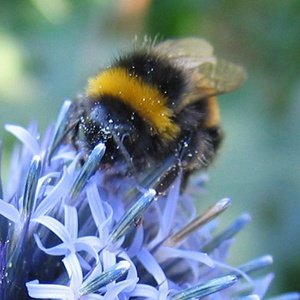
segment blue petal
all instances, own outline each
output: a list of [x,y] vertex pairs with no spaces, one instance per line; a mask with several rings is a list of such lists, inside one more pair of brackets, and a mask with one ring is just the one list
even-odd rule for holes
[[26,285],[28,292],[29,296],[36,299],[60,299],[65,300],[70,299],[74,299],[74,295],[72,289],[69,287],[61,285],[55,284],[40,284],[38,280],[34,280],[34,281],[27,282]]
[[95,259],[96,263],[100,262],[99,261],[99,259],[98,252],[103,248],[103,244],[102,241],[98,238],[94,236],[87,236],[79,238],[74,242],[75,247],[77,252],[84,251],[88,253]]
[[68,275],[71,280],[70,281],[70,286],[74,293],[75,294],[79,294],[79,287],[81,286],[83,278],[81,267],[78,260],[77,256],[74,253],[67,256],[62,260],[64,264],[67,271]]
[[64,206],[65,226],[65,227],[71,239],[73,239],[77,238],[78,234],[78,219],[77,210],[75,207],[66,205]]
[[274,278],[274,274],[269,274],[260,279],[255,280],[255,287],[253,291],[253,294],[257,294],[260,298],[263,298],[265,295],[271,283]]
[[93,183],[89,185],[88,186],[86,191],[87,195],[87,198],[94,221],[97,227],[99,232],[99,237],[105,242],[103,243],[108,242],[108,238],[113,216],[113,211],[111,207],[108,203],[102,201],[98,192],[97,186]]
[[53,154],[57,148],[65,134],[65,129],[68,119],[70,112],[71,105],[71,101],[70,100],[66,100],[63,104],[58,115],[54,131],[52,140],[48,148],[48,157],[47,159],[49,162]]
[[63,256],[67,254],[69,252],[65,244],[63,243],[60,244],[52,247],[47,248],[45,247],[44,246],[41,241],[37,234],[34,234],[34,238],[37,245],[39,249],[46,253],[47,254],[53,256]]
[[5,201],[0,199],[0,214],[17,225],[20,226],[22,225],[20,218],[20,214],[18,210],[16,209],[14,205],[10,204]]
[[159,289],[167,289],[168,291],[168,285],[166,275],[163,271],[157,260],[153,257],[147,249],[144,248],[143,247],[137,255],[137,257],[141,263],[149,273],[153,276],[159,287]]
[[166,260],[169,258],[182,258],[190,260],[197,261],[206,265],[210,267],[214,267],[214,261],[205,253],[197,251],[188,250],[175,248],[167,247],[162,247],[158,250],[157,254],[159,258],[159,260]]
[[134,287],[136,288],[131,292],[129,294],[130,297],[145,297],[145,295],[147,295],[147,299],[151,299],[155,300],[159,299],[159,291],[154,287],[149,285],[143,284],[138,284]]
[[72,253],[74,250],[74,246],[71,240],[69,233],[63,224],[59,222],[59,221],[52,217],[46,216],[42,216],[40,217],[31,221],[39,223],[46,227],[50,230],[61,239],[64,244],[66,249],[69,249]]
[[9,124],[5,125],[5,127],[6,130],[14,135],[29,149],[33,156],[34,155],[41,154],[41,150],[39,145],[37,141],[27,130],[22,127],[15,125],[10,125]]
[[[107,286],[107,291],[105,294],[105,298],[108,299],[118,299],[117,296],[121,293],[123,292],[125,294],[126,299],[128,299],[128,297],[126,297],[128,293],[126,292],[123,291],[125,291],[129,289],[134,289],[139,279],[138,277],[135,279],[129,279],[123,280],[114,284],[110,285]],[[147,299],[148,298],[148,294],[143,294],[146,295],[147,295]]]
[[[69,190],[70,186],[71,186],[72,178],[65,169],[62,174],[62,178],[59,181],[54,187],[51,192],[49,192],[43,200],[38,205],[32,216],[34,218],[38,218],[44,215],[57,205],[59,203]],[[55,178],[54,174],[49,174],[49,178]]]

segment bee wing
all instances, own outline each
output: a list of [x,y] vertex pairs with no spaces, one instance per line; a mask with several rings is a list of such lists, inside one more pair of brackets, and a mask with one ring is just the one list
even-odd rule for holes
[[198,38],[184,38],[186,39],[172,40],[168,40],[154,47],[160,52],[165,55],[178,66],[181,67],[188,72],[191,79],[189,92],[184,99],[179,105],[177,109],[179,110],[183,107],[198,101],[201,99],[223,93],[226,93],[236,89],[243,83],[246,77],[246,74],[243,68],[234,64],[230,63],[225,60],[215,57],[213,53],[213,48],[206,40]]
[[190,88],[188,93],[181,103],[179,104],[178,109],[179,110],[184,107],[205,98],[232,91],[236,89],[242,85],[246,78],[246,74],[243,68],[234,64],[230,63],[225,60],[217,58],[215,63],[206,62],[198,66],[196,69],[192,70]]
[[213,48],[205,39],[197,38],[185,38],[181,39],[174,39],[167,40],[157,45],[153,48],[161,54],[166,55],[170,60],[179,65],[189,69],[195,68],[200,65],[206,62],[214,62],[215,60],[213,53]]
[[246,78],[246,74],[243,68],[239,66],[229,62],[223,59],[216,58],[216,63],[211,63],[207,62],[202,64],[197,68],[196,72],[199,77],[197,87],[199,89],[207,87],[212,90],[214,94],[226,93],[236,89],[242,85]]

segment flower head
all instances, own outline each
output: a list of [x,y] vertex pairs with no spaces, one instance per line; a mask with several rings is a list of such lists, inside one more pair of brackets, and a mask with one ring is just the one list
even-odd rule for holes
[[[45,135],[44,139],[40,139],[34,123],[26,130],[18,126],[7,125],[6,129],[17,137],[23,143],[22,147],[13,152],[10,174],[5,192],[0,186],[0,276],[0,299],[174,299],[178,300],[191,299],[198,299],[206,296],[218,299],[247,296],[247,300],[263,298],[274,274],[268,274],[259,278],[254,277],[255,271],[273,263],[270,255],[263,256],[238,267],[226,265],[226,258],[234,237],[250,220],[249,215],[244,214],[217,235],[213,233],[218,224],[216,217],[226,209],[231,203],[230,199],[223,199],[197,216],[193,197],[186,193],[180,194],[180,174],[166,195],[160,196],[153,187],[141,188],[133,178],[127,178],[99,169],[98,165],[105,152],[105,144],[98,144],[82,164],[81,155],[66,145],[60,145],[62,129],[70,104],[67,100],[62,108],[55,129],[50,128]],[[299,299],[299,293],[286,295],[284,299]]]

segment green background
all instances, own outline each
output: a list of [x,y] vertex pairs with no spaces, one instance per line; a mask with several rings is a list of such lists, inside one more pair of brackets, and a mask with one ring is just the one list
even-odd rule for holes
[[71,98],[83,90],[88,77],[96,74],[100,68],[105,66],[122,51],[130,49],[135,35],[142,39],[144,35],[166,37],[203,36],[212,43],[218,55],[244,66],[248,74],[248,80],[238,91],[219,97],[222,114],[222,122],[226,135],[221,153],[209,172],[210,181],[207,186],[208,193],[199,198],[199,210],[223,197],[233,198],[232,207],[220,218],[222,228],[246,211],[252,215],[252,222],[237,238],[229,257],[230,263],[237,265],[262,254],[271,253],[275,261],[271,269],[277,276],[272,284],[270,294],[299,289],[300,285],[300,193],[299,189],[300,171],[299,145],[300,141],[300,0],[275,1],[269,0],[245,0],[241,1],[227,0],[184,1],[178,0],[150,1],[144,0],[120,1],[88,1],[46,0],[18,1],[0,0],[0,133],[4,142],[3,165],[4,180],[7,173],[10,151],[15,140],[2,129],[6,122],[25,126],[32,120],[37,120],[42,134],[50,122],[54,121],[64,99]]

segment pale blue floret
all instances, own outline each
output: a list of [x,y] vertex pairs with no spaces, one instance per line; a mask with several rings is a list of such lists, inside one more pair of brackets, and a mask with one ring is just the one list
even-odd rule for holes
[[[250,221],[250,215],[244,214],[217,235],[213,231],[219,224],[215,218],[231,204],[231,199],[224,198],[198,216],[193,198],[188,193],[180,195],[180,177],[176,180],[166,196],[159,196],[154,189],[135,186],[135,179],[121,179],[98,168],[105,151],[105,144],[98,144],[82,166],[81,155],[67,145],[59,145],[65,130],[66,119],[70,110],[70,101],[66,101],[60,113],[54,130],[49,128],[43,140],[39,138],[36,125],[32,124],[27,130],[18,126],[9,125],[5,128],[17,137],[24,146],[13,152],[10,173],[5,191],[0,185],[0,263],[1,270],[0,299],[55,299],[92,299],[136,299],[187,300],[198,299],[205,296],[209,299],[235,299],[254,300],[263,298],[274,276],[272,272],[256,279],[254,271],[262,269],[272,263],[272,256],[265,255],[238,267],[230,266],[224,262],[235,235]],[[299,293],[290,293],[271,299],[276,300],[289,300],[300,299]]]

